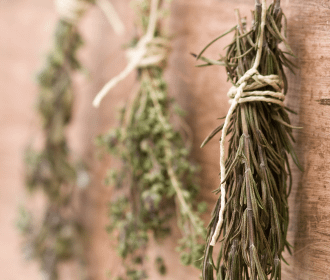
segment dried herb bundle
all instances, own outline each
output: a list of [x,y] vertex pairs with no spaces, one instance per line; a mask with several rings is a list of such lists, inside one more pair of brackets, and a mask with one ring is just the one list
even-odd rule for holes
[[[288,157],[291,156],[296,165],[300,168],[293,146],[292,126],[287,112],[292,112],[282,104],[288,88],[284,67],[293,70],[294,64],[285,56],[293,54],[281,32],[284,15],[280,7],[280,1],[274,1],[267,9],[265,0],[256,2],[256,9],[253,13],[254,19],[251,30],[247,30],[246,20],[241,18],[237,10],[238,23],[235,27],[213,41],[197,56],[207,63],[201,66],[216,65],[224,65],[233,86],[229,92],[232,104],[224,124],[215,129],[204,142],[202,146],[223,129],[221,141],[221,161],[224,156],[223,142],[226,135],[230,135],[228,156],[221,171],[221,185],[217,191],[221,193],[213,213],[209,228],[203,266],[203,280],[218,279],[240,280],[245,279],[281,279],[281,261],[285,261],[282,254],[286,247],[290,253],[290,246],[287,240],[287,234],[289,218],[287,199],[291,189],[292,181]],[[215,61],[201,56],[207,47],[226,34],[235,32],[233,41],[227,46],[226,56]],[[213,247],[218,240],[221,244],[217,261],[213,260]],[[282,41],[289,52],[282,51],[278,46]]]
[[[29,258],[37,259],[40,263],[44,279],[58,280],[58,264],[73,258],[82,264],[83,260],[82,226],[79,221],[77,212],[73,202],[78,187],[86,187],[89,179],[85,170],[72,162],[66,136],[64,131],[71,120],[73,100],[73,92],[71,86],[71,78],[72,72],[81,68],[76,56],[77,49],[81,46],[82,41],[75,24],[67,20],[60,19],[56,29],[55,40],[53,49],[48,56],[46,66],[39,75],[38,80],[41,89],[38,99],[38,111],[43,121],[43,128],[44,144],[40,152],[29,147],[25,155],[26,161],[26,185],[30,192],[41,188],[47,199],[47,207],[41,222],[33,221],[31,216],[23,208],[18,224],[25,237],[25,250]],[[86,279],[82,268],[80,279]]]
[[[151,233],[156,240],[170,233],[169,219],[175,215],[183,236],[179,242],[182,262],[187,265],[192,264],[199,265],[196,261],[201,259],[203,252],[202,240],[205,236],[203,223],[199,216],[198,210],[202,210],[203,204],[197,204],[195,199],[199,188],[195,181],[196,166],[189,161],[189,146],[185,143],[184,138],[173,126],[170,119],[175,114],[171,108],[173,104],[167,94],[167,86],[163,76],[164,69],[168,52],[168,40],[165,36],[157,17],[162,11],[158,0],[135,1],[141,21],[139,27],[143,36],[135,40],[133,53],[141,50],[141,43],[146,37],[149,41],[147,52],[136,64],[138,75],[139,88],[122,112],[119,127],[98,139],[99,143],[105,145],[110,153],[120,159],[121,167],[117,170],[112,169],[110,177],[115,180],[115,185],[118,190],[116,196],[110,204],[110,232],[118,232],[118,250],[127,269],[125,278],[117,279],[147,279],[145,264],[147,259],[146,252]],[[164,262],[160,256],[155,262],[162,275],[166,270]]]

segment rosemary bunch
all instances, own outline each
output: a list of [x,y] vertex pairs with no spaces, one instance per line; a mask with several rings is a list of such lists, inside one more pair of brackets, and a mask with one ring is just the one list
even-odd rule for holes
[[[82,226],[78,219],[78,214],[75,210],[73,203],[74,195],[77,189],[77,176],[84,171],[73,164],[71,160],[65,130],[71,119],[73,100],[73,92],[71,86],[71,76],[73,71],[81,68],[76,56],[77,49],[81,46],[82,42],[75,25],[65,20],[61,19],[58,23],[56,30],[54,46],[47,59],[47,64],[37,78],[41,89],[38,98],[38,111],[43,121],[43,130],[44,142],[41,152],[29,147],[25,155],[26,167],[26,185],[30,192],[39,189],[45,193],[47,201],[47,208],[40,223],[33,221],[26,211],[21,211],[22,217],[18,223],[25,236],[25,250],[30,258],[37,259],[40,263],[44,279],[54,280],[59,278],[58,265],[70,259],[83,261],[82,236]],[[82,187],[86,186],[86,182],[82,182]]]
[[[292,183],[292,178],[288,159],[290,154],[295,164],[300,168],[293,146],[292,126],[287,111],[292,112],[282,104],[288,88],[284,67],[293,70],[294,65],[285,55],[294,55],[281,32],[284,15],[278,1],[274,1],[267,9],[265,0],[261,4],[257,1],[252,28],[247,30],[246,20],[241,18],[237,10],[238,24],[227,33],[234,32],[234,38],[227,47],[226,56],[215,61],[201,56],[208,47],[223,35],[214,40],[197,56],[207,63],[202,66],[213,65],[224,65],[233,86],[229,92],[232,104],[224,124],[215,129],[204,142],[203,146],[222,129],[221,150],[223,158],[223,143],[225,135],[230,135],[228,153],[228,157],[222,167],[221,186],[217,191],[221,193],[213,213],[209,228],[203,266],[203,280],[217,279],[239,280],[244,279],[281,279],[281,261],[285,261],[282,254],[286,247],[290,253],[290,245],[287,240],[287,233],[289,220],[288,199]],[[217,260],[213,260],[213,247],[218,240],[221,244]],[[284,52],[278,46],[283,41],[289,52]]]
[[[127,267],[126,278],[134,280],[148,278],[144,266],[146,259],[146,250],[151,233],[156,240],[170,233],[169,219],[176,215],[183,237],[179,242],[182,262],[187,265],[191,264],[198,265],[197,261],[202,257],[203,251],[201,240],[205,235],[203,223],[199,216],[198,209],[202,210],[204,204],[197,204],[196,198],[199,188],[196,182],[196,166],[189,161],[189,148],[180,132],[173,127],[170,119],[175,114],[171,108],[173,104],[167,93],[167,86],[163,77],[167,54],[169,50],[167,39],[164,35],[160,23],[154,15],[160,15],[159,1],[137,1],[138,14],[141,19],[140,29],[143,39],[146,33],[152,35],[147,55],[142,61],[137,67],[139,87],[132,99],[123,110],[120,119],[120,126],[107,134],[99,137],[99,143],[105,145],[110,153],[120,159],[121,167],[117,170],[111,170],[111,176],[114,181],[119,193],[110,204],[110,232],[118,232],[118,251]],[[162,275],[166,270],[163,259],[157,258],[156,264]],[[160,53],[162,58],[156,62],[146,64],[142,62],[153,60]],[[135,47],[140,45],[142,38],[138,38]],[[153,20],[155,29],[150,33],[152,22]]]

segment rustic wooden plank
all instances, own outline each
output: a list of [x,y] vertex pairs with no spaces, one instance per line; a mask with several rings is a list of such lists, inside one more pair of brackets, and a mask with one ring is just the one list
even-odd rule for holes
[[284,265],[283,279],[330,279],[330,208],[329,204],[330,194],[330,175],[329,171],[330,163],[329,153],[330,149],[330,111],[328,106],[330,79],[330,62],[329,58],[330,42],[330,5],[329,1],[310,0],[306,1],[291,0],[285,2],[284,9],[288,16],[288,40],[297,57],[297,62],[300,68],[295,75],[289,75],[290,87],[288,95],[287,104],[300,114],[294,118],[294,123],[304,128],[296,133],[296,150],[304,168],[304,174],[294,168],[294,177],[295,183],[290,199],[290,223],[289,236],[294,247],[293,256],[287,256],[290,266]]

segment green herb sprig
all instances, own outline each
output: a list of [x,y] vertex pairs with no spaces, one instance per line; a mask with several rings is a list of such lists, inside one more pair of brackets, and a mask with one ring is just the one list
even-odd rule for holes
[[[111,169],[110,176],[118,191],[110,205],[109,217],[110,221],[109,232],[118,234],[118,251],[123,260],[126,267],[126,276],[118,279],[146,279],[148,274],[145,268],[147,258],[146,251],[151,234],[157,240],[169,234],[170,230],[169,220],[175,215],[182,233],[178,248],[181,253],[181,260],[185,265],[193,264],[199,267],[203,251],[202,240],[205,236],[205,229],[198,210],[203,210],[205,204],[198,204],[195,199],[199,189],[196,180],[197,167],[189,161],[190,147],[186,143],[182,134],[174,128],[171,119],[175,114],[171,108],[173,103],[168,96],[166,83],[163,76],[167,55],[169,51],[168,39],[163,33],[158,17],[162,11],[157,0],[135,1],[137,12],[141,21],[139,26],[142,36],[134,41],[137,52],[144,48],[140,41],[146,38],[150,41],[147,52],[135,66],[137,70],[139,86],[132,99],[123,110],[120,119],[120,126],[107,134],[99,137],[99,144],[106,146],[109,152],[120,159],[121,166],[118,170]],[[155,263],[161,275],[166,272],[165,261],[159,257]],[[157,58],[160,53],[162,59],[156,59],[156,63],[144,64],[144,62]],[[155,30],[149,27],[153,25]]]
[[[35,191],[40,188],[44,193],[47,200],[47,207],[40,222],[36,221],[26,210],[21,209],[18,224],[25,237],[25,250],[29,258],[38,260],[44,279],[55,280],[59,278],[58,265],[70,259],[77,260],[80,264],[84,264],[82,226],[73,202],[78,186],[77,180],[79,175],[87,171],[72,162],[71,156],[65,131],[71,119],[74,96],[71,84],[71,76],[74,71],[82,69],[76,55],[77,51],[82,44],[82,40],[75,24],[60,18],[56,28],[54,47],[47,57],[47,64],[38,77],[40,87],[37,108],[43,122],[43,129],[44,143],[42,148],[39,152],[31,147],[27,149],[25,156],[26,166],[26,185],[29,191]],[[81,279],[85,279],[85,269],[81,267]],[[88,179],[81,183],[81,187],[86,187]]]
[[[226,56],[216,61],[202,57],[204,51],[223,35],[212,41],[197,57],[207,63],[201,66],[224,65],[228,74],[228,78],[233,84],[233,99],[229,117],[227,116],[225,124],[216,128],[204,142],[202,147],[219,132],[223,129],[221,142],[226,135],[230,135],[227,161],[226,159],[223,171],[227,171],[221,176],[221,186],[216,193],[225,191],[226,196],[220,196],[214,210],[209,227],[207,242],[205,249],[203,268],[203,280],[224,279],[238,280],[245,279],[281,279],[281,261],[285,261],[282,255],[285,248],[290,252],[290,245],[287,240],[287,233],[289,220],[288,199],[292,184],[292,178],[288,159],[290,155],[297,166],[301,168],[293,148],[292,126],[287,112],[292,112],[281,103],[288,88],[284,67],[293,71],[294,64],[285,55],[294,55],[281,32],[284,15],[280,7],[280,1],[274,1],[267,9],[265,0],[261,3],[257,1],[251,30],[247,31],[246,20],[241,18],[237,10],[238,24],[226,33],[235,32],[233,41],[227,46]],[[220,241],[221,245],[217,260],[213,260],[213,239]],[[278,46],[282,41],[289,52],[282,51]],[[286,22],[284,19],[284,31]]]

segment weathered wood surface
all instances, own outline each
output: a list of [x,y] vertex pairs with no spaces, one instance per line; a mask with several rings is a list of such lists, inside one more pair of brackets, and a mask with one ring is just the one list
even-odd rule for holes
[[[298,112],[299,116],[292,116],[293,123],[304,128],[296,132],[296,149],[305,171],[301,173],[294,167],[294,185],[290,200],[290,241],[294,247],[293,256],[285,256],[290,266],[283,265],[283,280],[330,279],[330,171],[330,91],[330,0],[282,0],[282,6],[288,18],[288,39],[297,57],[296,61],[300,67],[295,75],[289,74],[290,87],[286,105]],[[0,71],[0,79],[2,87],[1,97],[0,150],[1,194],[0,198],[1,228],[0,244],[2,249],[0,267],[2,279],[31,279],[37,279],[35,267],[23,266],[18,246],[18,236],[13,226],[16,210],[17,196],[22,197],[23,182],[18,180],[22,173],[21,150],[28,138],[30,126],[27,120],[32,119],[34,114],[31,109],[37,90],[31,79],[42,63],[42,56],[50,45],[50,40],[56,18],[51,0],[10,1],[0,0],[0,35],[2,39],[0,45],[0,60],[3,65]],[[125,22],[128,31],[125,36],[120,38],[114,34],[101,13],[95,9],[89,13],[80,26],[87,43],[81,53],[81,57],[92,79],[79,75],[75,82],[78,94],[74,122],[70,129],[70,137],[77,153],[82,153],[93,168],[93,186],[84,194],[82,216],[88,227],[88,233],[91,240],[88,244],[88,267],[93,280],[107,279],[106,274],[109,270],[115,274],[120,272],[117,258],[105,229],[107,222],[107,203],[111,196],[111,189],[103,185],[103,179],[110,160],[100,161],[95,157],[94,137],[116,124],[116,110],[127,98],[134,83],[134,75],[115,89],[98,110],[91,107],[91,100],[101,86],[125,66],[125,56],[121,46],[134,35],[132,13],[129,9],[129,0],[113,0],[114,5]],[[187,119],[195,134],[194,147],[194,159],[202,165],[201,180],[203,190],[200,199],[208,201],[211,209],[217,197],[210,192],[219,185],[219,150],[218,143],[215,139],[202,150],[198,147],[203,139],[219,122],[217,118],[225,115],[228,108],[226,93],[230,86],[226,81],[225,70],[219,67],[195,68],[195,61],[189,52],[198,52],[211,40],[235,24],[234,8],[239,8],[242,15],[250,18],[250,12],[253,8],[253,0],[173,0],[171,29],[174,34],[173,48],[167,73],[171,93],[188,113]],[[152,280],[198,279],[199,272],[194,269],[180,267],[174,239],[153,246],[150,255],[165,254],[169,273],[164,277],[159,277],[153,270],[150,276]],[[207,56],[216,57],[231,39],[230,35],[207,50]],[[174,231],[174,237],[179,238],[179,231]],[[76,279],[69,273],[66,279]],[[205,221],[209,221],[209,214],[205,214]]]
[[298,112],[298,116],[293,118],[295,124],[304,128],[296,133],[297,144],[296,149],[304,169],[303,174],[294,168],[294,187],[290,199],[290,230],[289,234],[291,242],[294,247],[293,256],[287,257],[291,267],[284,266],[284,279],[330,279],[330,184],[330,175],[329,171],[330,163],[330,132],[329,128],[330,122],[330,109],[328,101],[330,97],[329,89],[330,83],[330,62],[329,58],[330,46],[330,2],[322,0],[318,1],[309,0],[305,1],[291,0],[285,2],[284,8],[288,16],[288,39],[297,57],[297,62],[300,68],[295,75],[289,77],[290,87],[287,104]]

